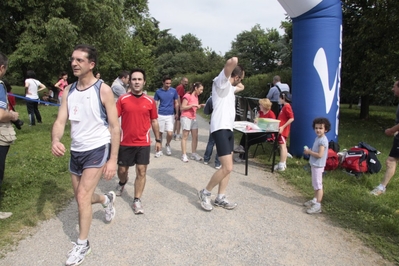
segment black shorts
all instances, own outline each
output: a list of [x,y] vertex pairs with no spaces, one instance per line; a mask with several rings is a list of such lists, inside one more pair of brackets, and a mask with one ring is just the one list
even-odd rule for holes
[[394,158],[399,159],[399,137],[398,139],[395,135],[393,142],[393,144],[391,150],[389,154],[389,157],[393,157]]
[[232,131],[227,129],[223,129],[221,130],[215,131],[211,134],[215,142],[218,156],[223,156],[228,155],[232,153],[234,149],[234,135]]
[[82,175],[84,169],[89,168],[100,168],[108,161],[110,153],[110,144],[107,144],[92,150],[82,152],[72,151],[70,153],[71,155],[69,163],[69,171],[73,174],[78,176]]
[[120,146],[118,154],[118,165],[123,166],[134,166],[135,164],[140,165],[148,165],[150,160],[150,146]]

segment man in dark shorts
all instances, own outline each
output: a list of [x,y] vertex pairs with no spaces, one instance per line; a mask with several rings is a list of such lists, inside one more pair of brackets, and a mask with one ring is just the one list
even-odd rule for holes
[[226,63],[224,68],[217,77],[213,80],[212,91],[212,95],[213,111],[211,119],[211,133],[216,144],[217,151],[222,167],[213,174],[206,188],[198,192],[198,196],[200,199],[202,208],[207,211],[211,211],[213,208],[210,201],[211,191],[214,187],[218,186],[218,194],[214,202],[214,206],[222,207],[229,210],[233,209],[238,205],[235,203],[230,203],[226,198],[225,193],[233,166],[233,158],[234,140],[233,129],[235,117],[235,93],[244,90],[244,86],[241,82],[245,75],[243,68],[239,66],[237,57],[231,57]]
[[141,202],[141,197],[145,186],[147,165],[149,164],[151,139],[150,141],[150,126],[156,138],[156,152],[161,151],[161,144],[158,121],[158,117],[156,103],[153,98],[143,93],[143,89],[146,81],[146,75],[144,70],[140,69],[132,69],[130,76],[130,93],[121,96],[116,103],[119,117],[121,117],[121,122],[122,134],[120,147],[118,157],[118,174],[119,182],[116,189],[116,195],[120,197],[128,180],[128,171],[130,166],[136,165],[136,174],[133,206],[132,207],[135,214],[143,214],[144,212]]
[[105,195],[94,193],[101,176],[108,180],[116,174],[118,153],[120,140],[120,128],[112,90],[109,86],[94,77],[93,70],[97,62],[97,52],[94,47],[87,45],[76,45],[70,59],[73,72],[78,81],[66,87],[61,102],[57,117],[52,130],[52,154],[58,157],[63,156],[67,150],[61,141],[68,118],[71,126],[71,145],[69,170],[79,213],[79,236],[73,248],[68,252],[66,265],[79,265],[91,251],[88,236],[92,219],[92,204],[101,202],[105,211],[105,220],[110,223],[115,215],[114,201],[115,193],[111,191]]
[[[398,105],[396,113],[395,126],[392,127],[385,130],[385,134],[388,136],[394,136],[393,144],[391,150],[387,159],[386,160],[386,171],[383,179],[381,184],[373,189],[370,193],[376,196],[380,195],[386,192],[386,187],[393,176],[395,174],[397,163],[399,160],[399,133],[398,135],[399,127],[399,105]],[[399,78],[394,84],[392,89],[394,96],[399,97]]]

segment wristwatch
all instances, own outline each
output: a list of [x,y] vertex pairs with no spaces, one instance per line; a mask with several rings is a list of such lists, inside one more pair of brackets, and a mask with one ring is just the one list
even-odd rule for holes
[[156,142],[161,143],[161,140],[159,139],[155,139]]

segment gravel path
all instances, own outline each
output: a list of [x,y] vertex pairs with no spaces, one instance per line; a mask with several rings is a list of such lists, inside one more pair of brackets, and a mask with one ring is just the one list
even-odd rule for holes
[[[331,224],[324,214],[313,216],[306,214],[302,204],[305,199],[278,178],[278,174],[271,174],[269,166],[260,165],[251,159],[248,176],[244,176],[244,164],[235,164],[228,189],[228,196],[239,204],[235,210],[230,211],[216,207],[212,212],[206,212],[201,209],[196,193],[205,186],[215,170],[212,163],[208,165],[193,161],[184,164],[180,159],[180,141],[172,141],[172,156],[152,157],[148,170],[146,187],[142,199],[145,215],[134,215],[132,211],[134,168],[129,172],[130,180],[122,197],[116,199],[116,216],[112,224],[105,224],[102,207],[98,205],[93,207],[93,220],[89,238],[93,252],[86,258],[82,265],[271,265],[391,265],[370,249],[366,247],[353,235]],[[72,247],[70,241],[76,241],[78,235],[77,208],[74,200],[68,207],[55,218],[40,224],[33,235],[21,241],[14,251],[10,252],[0,261],[0,265],[24,266],[29,265],[64,265],[67,251]],[[200,131],[198,153],[203,155],[208,135],[208,124],[204,119],[199,118]],[[115,188],[118,179],[107,181],[101,181],[96,192],[106,192]],[[191,152],[191,140],[187,144]],[[215,187],[212,197],[218,192]]]

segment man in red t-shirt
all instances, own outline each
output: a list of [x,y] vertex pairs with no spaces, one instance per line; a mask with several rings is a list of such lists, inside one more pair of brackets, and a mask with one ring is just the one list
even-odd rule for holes
[[[181,80],[180,84],[176,87],[177,94],[179,95],[179,100],[178,98],[179,104],[179,106],[181,106],[181,102],[184,95],[185,95],[185,91],[188,83],[188,79],[185,77],[184,76]],[[180,133],[181,127],[180,120],[181,112],[179,108],[179,113],[175,121],[173,133],[174,140],[181,140],[181,136]]]
[[136,165],[136,174],[133,208],[134,214],[144,214],[140,199],[146,183],[146,171],[150,156],[150,130],[151,126],[156,139],[156,144],[155,148],[157,152],[161,150],[161,144],[156,104],[153,98],[143,93],[143,89],[146,81],[145,71],[141,69],[133,69],[130,75],[130,79],[129,84],[130,92],[119,97],[116,104],[119,118],[121,116],[121,141],[118,156],[118,177],[120,181],[116,189],[116,195],[120,197],[128,180],[128,171],[130,166]]

